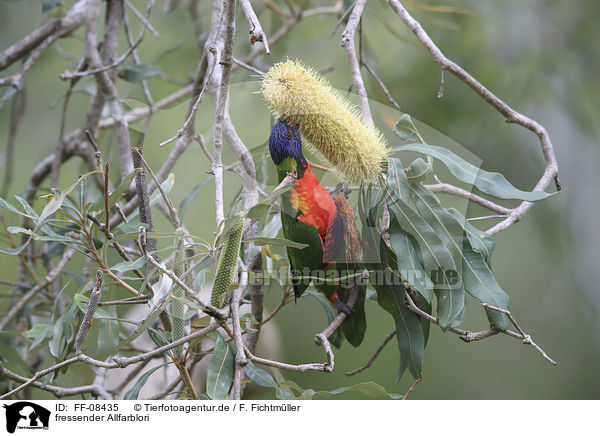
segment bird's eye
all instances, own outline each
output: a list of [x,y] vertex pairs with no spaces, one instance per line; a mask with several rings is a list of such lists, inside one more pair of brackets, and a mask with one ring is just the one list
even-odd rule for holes
[[288,140],[292,138],[292,132],[288,130],[287,135],[286,133],[286,137]]

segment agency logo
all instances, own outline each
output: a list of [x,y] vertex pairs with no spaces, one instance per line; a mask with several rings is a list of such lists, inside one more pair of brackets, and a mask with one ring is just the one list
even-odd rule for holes
[[14,433],[16,429],[48,429],[51,412],[43,407],[31,402],[22,401],[8,405],[4,405],[6,418],[6,428],[9,433]]

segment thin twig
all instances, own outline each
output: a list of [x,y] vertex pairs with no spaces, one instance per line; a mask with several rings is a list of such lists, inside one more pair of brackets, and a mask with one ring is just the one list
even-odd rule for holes
[[368,98],[363,80],[360,71],[360,66],[358,61],[354,42],[355,32],[361,19],[366,0],[357,0],[350,16],[345,30],[342,35],[341,45],[345,48],[349,63],[354,89],[357,95],[359,108],[366,122],[373,127],[373,121],[368,102]]
[[147,261],[153,265],[157,269],[168,276],[178,285],[182,288],[187,297],[199,305],[205,313],[217,319],[223,319],[227,318],[228,312],[212,306],[210,304],[202,302],[196,295],[196,293],[191,289],[175,274],[171,271],[167,269],[160,263],[151,256],[147,256]]
[[116,365],[94,359],[84,354],[80,354],[76,356],[37,372],[29,379],[22,384],[8,392],[0,396],[0,400],[7,398],[15,394],[24,389],[28,386],[34,383],[42,377],[57,370],[77,362],[82,362],[99,367],[114,368]]
[[127,374],[125,378],[120,382],[118,386],[109,391],[114,394],[119,394],[145,367],[152,361],[152,357],[143,361]]
[[423,380],[421,378],[417,378],[406,393],[402,398],[402,400],[407,400],[408,396],[412,393],[418,383],[419,383]]
[[132,364],[144,361],[149,358],[159,356],[170,349],[207,334],[215,330],[219,327],[219,323],[213,323],[208,326],[178,340],[145,353],[130,357],[124,358],[117,356],[113,357],[114,363],[108,363],[94,359],[84,354],[79,354],[69,359],[51,366],[43,370],[36,372],[34,376],[29,379],[21,385],[10,391],[0,396],[0,400],[10,397],[30,385],[34,383],[42,377],[57,370],[77,362],[82,362],[92,366],[103,368],[121,368],[126,367]]
[[138,37],[136,40],[123,55],[110,64],[89,70],[83,71],[78,71],[71,73],[68,71],[59,75],[60,79],[65,80],[70,80],[96,74],[105,72],[115,68],[126,60],[143,40],[148,22],[154,2],[154,0],[149,0],[146,13],[146,19],[143,23],[142,28]]
[[209,63],[210,66],[206,75],[204,79],[204,83],[200,92],[196,100],[188,117],[181,128],[177,132],[174,136],[160,143],[159,147],[166,145],[183,136],[188,130],[190,126],[193,122],[195,115],[203,98],[211,79],[213,73],[215,68],[216,60],[216,52],[213,47],[209,47],[208,52],[211,59]]
[[191,379],[188,369],[185,364],[185,362],[175,362],[176,365],[181,375],[181,377],[188,392],[192,399],[195,400],[198,398],[198,395]]
[[519,325],[516,320],[513,316],[510,311],[490,305],[486,303],[482,303],[483,306],[500,312],[506,314],[517,329],[521,333],[524,344],[528,344],[533,346],[543,357],[554,365],[558,364],[552,359],[533,341],[530,335],[526,334],[522,328]]
[[[541,353],[544,358],[554,365],[558,364],[552,359],[536,344],[532,341],[530,336],[524,333],[520,328],[511,314],[509,317],[520,333],[505,329],[493,324],[488,329],[477,332],[472,332],[453,327],[447,330],[458,335],[460,339],[467,343],[484,339],[501,333],[516,338],[521,339],[524,343],[532,345],[535,349]],[[418,315],[439,326],[437,319],[431,315],[423,311],[417,307],[407,291],[405,294],[409,309]],[[510,315],[509,311],[486,304],[482,303],[483,306]]]
[[1,197],[6,198],[10,189],[12,180],[14,161],[14,151],[18,128],[25,112],[25,104],[26,100],[25,95],[25,90],[21,89],[15,93],[11,110],[8,132],[8,136],[5,149],[3,171],[4,169],[4,174],[1,193]]
[[233,60],[234,63],[248,70],[256,73],[260,75],[262,75],[266,74],[266,72],[252,65],[246,63],[234,57]]
[[389,333],[370,359],[362,366],[351,371],[346,372],[346,376],[352,376],[370,367],[374,362],[383,350],[388,343],[396,336],[396,332],[395,330]]
[[[545,170],[533,190],[537,191],[544,190],[553,180],[557,190],[561,191],[561,185],[558,173],[558,168],[551,140],[545,128],[537,122],[516,111],[490,91],[462,68],[447,58],[432,40],[422,27],[420,23],[414,19],[404,7],[399,0],[386,0],[399,17],[411,30],[431,55],[433,59],[442,70],[446,70],[450,72],[467,85],[496,110],[504,116],[506,122],[518,124],[535,133],[539,140],[545,161]],[[507,216],[504,220],[486,231],[490,234],[494,234],[509,227],[514,223],[519,221],[526,212],[532,207],[533,203],[524,201]]]
[[161,39],[160,35],[156,29],[152,26],[148,19],[146,19],[142,13],[136,9],[134,5],[128,0],[125,0],[125,6],[126,6],[132,10],[132,11],[138,18],[148,29],[156,38]]
[[[240,317],[240,302],[248,283],[248,271],[244,268],[242,263],[239,285],[233,292],[230,303],[233,329],[233,338],[236,349],[236,355],[234,375],[232,391],[232,400],[241,400],[241,380],[243,376],[243,368],[247,363],[247,359],[244,350],[244,346],[242,338],[243,332],[241,328]],[[242,261],[238,259],[239,263]]]
[[433,184],[425,185],[423,186],[433,192],[440,193],[444,193],[466,199],[470,201],[502,215],[507,216],[511,213],[511,209],[505,207],[497,204],[478,195],[470,192],[466,190],[447,183],[439,183],[437,184]]
[[204,336],[209,333],[215,330],[219,327],[219,323],[211,323],[210,325],[202,329],[196,331],[176,341],[142,354],[135,356],[125,358],[117,357],[113,357],[117,367],[125,367],[134,363],[140,362],[150,357],[160,356],[165,352],[177,346],[185,344],[185,343]]
[[[133,47],[135,43],[130,29],[128,16],[126,8],[123,8],[123,24],[128,43],[130,47]],[[153,106],[153,99],[146,79],[143,79],[141,82],[142,89],[147,102],[149,107],[152,108]],[[131,55],[135,65],[141,64],[137,49],[133,48]],[[128,5],[134,12],[138,12],[132,5]],[[146,20],[146,24],[149,30],[151,29],[149,25],[150,23]],[[129,2],[125,2],[126,5]]]
[[182,381],[180,377],[176,377],[162,392],[155,395],[147,399],[152,400],[163,400],[165,399],[163,398],[172,393],[176,390],[178,386]]
[[0,322],[0,330],[4,330],[17,313],[25,306],[29,300],[35,296],[45,287],[57,279],[69,261],[75,253],[75,249],[67,249],[64,253],[61,259],[53,270],[51,270],[45,278],[38,284],[33,287],[18,301],[13,305],[11,307]]
[[218,225],[224,220],[223,193],[223,175],[222,152],[223,128],[227,103],[229,99],[229,86],[231,75],[233,60],[233,42],[235,31],[235,12],[236,4],[235,0],[227,0],[225,7],[225,23],[224,46],[223,52],[219,64],[223,66],[217,96],[214,121],[213,140],[213,157],[212,170],[214,175],[215,183],[215,199],[216,219]]
[[93,0],[80,0],[72,6],[64,17],[59,19],[51,19],[42,24],[41,26],[20,41],[9,47],[0,53],[0,71],[6,68],[16,61],[28,55],[19,72],[7,78],[0,79],[0,86],[9,85],[18,88],[23,76],[32,68],[35,63],[50,45],[60,38],[67,36],[73,32],[83,24],[87,18],[88,8],[92,7]]
[[[58,398],[69,396],[88,394],[107,400],[113,399],[111,395],[98,385],[94,383],[95,384],[81,386],[70,388],[65,388],[41,382],[34,382],[29,384],[37,388],[51,393]],[[14,373],[6,368],[4,368],[0,363],[0,375],[1,375],[17,382],[25,383],[29,381],[27,378]]]
[[362,60],[361,59],[361,63],[373,77],[375,79],[379,86],[386,96],[390,105],[398,110],[401,110],[400,105],[396,101],[391,95],[387,88],[381,79],[377,74],[366,61]]
[[249,41],[252,46],[257,42],[263,42],[266,54],[270,54],[270,50],[268,40],[266,35],[255,13],[249,0],[240,0],[241,5],[245,16],[250,26],[250,34]]

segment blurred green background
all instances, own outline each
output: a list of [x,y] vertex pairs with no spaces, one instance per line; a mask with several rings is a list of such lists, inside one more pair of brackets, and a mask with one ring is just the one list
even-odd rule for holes
[[[410,397],[416,399],[600,399],[600,324],[597,318],[600,302],[597,282],[600,200],[597,170],[600,165],[599,131],[600,3],[593,0],[507,0],[500,2],[473,0],[430,0],[405,3],[444,53],[512,107],[542,123],[550,133],[558,160],[563,192],[533,207],[524,220],[497,235],[492,264],[497,280],[511,298],[511,309],[522,326],[559,365],[554,368],[532,348],[504,335],[469,344],[434,327],[424,357],[424,379]],[[501,116],[462,83],[447,73],[444,98],[437,99],[440,71],[409,31],[381,0],[369,1],[363,23],[365,58],[378,72],[403,111],[432,128],[426,139],[439,131],[481,159],[483,169],[502,172],[517,188],[532,189],[544,168],[538,138],[521,127],[506,124]],[[58,140],[62,98],[68,87],[57,75],[72,69],[82,53],[82,29],[48,49],[25,79],[27,111],[18,133],[10,196],[22,192],[33,167],[55,149]],[[155,100],[172,93],[193,75],[210,18],[210,1],[199,2],[199,22],[195,25],[184,1],[172,2],[169,10],[159,1],[150,20],[162,36],[159,40],[149,33],[138,50],[143,63],[158,65],[165,76],[148,80]],[[393,327],[393,319],[370,302],[367,309],[369,326],[363,346],[356,350],[346,343],[336,354],[335,373],[284,374],[306,389],[329,390],[372,379],[390,391],[404,393],[412,383],[408,373],[395,385],[398,360],[396,344],[391,342],[371,368],[349,379],[343,373],[364,364]],[[333,68],[326,76],[337,88],[347,89],[351,82],[345,52],[339,45],[342,27],[332,36],[338,17],[331,15],[303,19],[283,40],[273,47],[271,56],[260,55],[255,64],[263,69],[287,57],[298,58],[318,69]],[[313,334],[327,324],[324,312],[315,299],[303,298],[297,305],[287,305],[275,320],[280,331],[282,358],[291,363],[322,361],[322,350],[314,345]],[[231,101],[232,118],[249,149],[265,143],[270,126],[269,111],[256,93],[259,80],[254,73],[239,68],[234,74]],[[29,33],[41,22],[41,1],[0,1],[0,51]],[[158,148],[158,143],[172,136],[182,124],[187,102],[159,112],[152,119],[145,142],[145,153],[150,164],[158,168],[171,147]],[[210,165],[199,147],[193,144],[174,169],[175,183],[171,196],[177,205],[204,176]],[[193,234],[210,237],[214,230],[214,195],[210,184],[203,189],[186,214],[185,224]],[[66,132],[81,125],[89,101],[92,78],[81,80],[67,112]],[[208,94],[198,115],[198,129],[210,145],[215,95]],[[239,9],[235,56],[242,59],[251,49],[247,43],[248,26]],[[486,328],[485,317],[471,299],[462,327],[473,331]],[[267,34],[272,35],[284,22],[256,0],[255,5]],[[144,104],[140,86],[123,81],[118,85],[127,106]],[[0,148],[6,146],[12,101],[6,98],[0,106]],[[98,139],[107,159],[118,161],[114,133],[105,130]],[[59,186],[66,187],[83,168],[74,158],[62,170]],[[0,278],[16,280],[15,260],[4,255],[0,264]],[[363,68],[369,97],[385,105],[386,98]],[[241,184],[235,175],[226,175],[228,199],[236,194]],[[266,297],[267,310],[276,306],[280,296],[274,289]],[[158,231],[171,231],[164,218],[158,214]],[[492,226],[495,220],[474,222],[481,230]],[[271,398],[272,391],[253,391],[254,397]],[[485,215],[485,211],[471,207],[468,216]],[[313,0],[311,6],[327,6],[333,3]],[[135,35],[140,23],[131,16]],[[389,122],[382,107],[380,122]],[[224,162],[233,162],[233,156],[227,151]],[[350,393],[339,398],[365,398]],[[16,64],[2,75],[17,71]],[[447,6],[441,13],[433,6]],[[143,129],[143,122],[131,127]],[[134,2],[143,10],[144,2]]]

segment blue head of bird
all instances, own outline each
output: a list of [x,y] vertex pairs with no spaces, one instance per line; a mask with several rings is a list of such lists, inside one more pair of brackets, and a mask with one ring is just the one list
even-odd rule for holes
[[276,165],[280,165],[284,160],[290,157],[294,159],[300,167],[307,167],[307,162],[302,153],[302,141],[301,136],[296,125],[291,122],[288,117],[282,115],[272,128],[269,140],[269,149],[272,160]]

